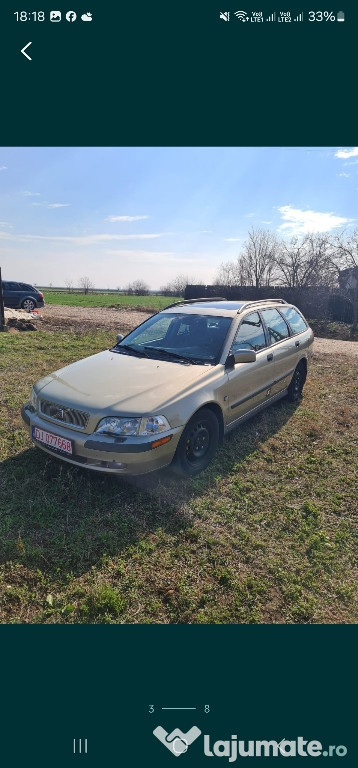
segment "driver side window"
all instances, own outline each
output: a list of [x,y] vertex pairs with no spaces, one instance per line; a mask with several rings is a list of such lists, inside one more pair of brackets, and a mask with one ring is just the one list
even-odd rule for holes
[[257,312],[253,312],[245,317],[240,324],[238,331],[232,346],[232,352],[234,353],[241,349],[252,349],[258,351],[266,347],[266,340],[264,331],[260,317]]

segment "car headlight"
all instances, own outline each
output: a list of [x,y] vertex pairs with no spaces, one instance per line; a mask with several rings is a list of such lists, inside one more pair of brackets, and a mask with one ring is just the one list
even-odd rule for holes
[[147,416],[149,417],[127,418],[107,417],[100,421],[95,431],[98,433],[112,435],[145,436],[159,433],[170,429],[170,425],[164,416]]

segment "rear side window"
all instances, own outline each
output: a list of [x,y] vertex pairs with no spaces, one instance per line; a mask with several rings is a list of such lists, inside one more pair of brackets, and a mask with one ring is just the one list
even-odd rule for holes
[[253,349],[257,351],[267,346],[263,326],[259,314],[256,312],[250,314],[243,319],[238,330],[236,337],[232,346],[232,352],[234,353],[241,349]]
[[286,322],[280,314],[276,309],[266,309],[262,311],[264,319],[269,335],[270,341],[270,345],[278,342],[289,336],[289,329]]
[[284,316],[288,322],[294,334],[299,333],[307,329],[307,325],[302,317],[295,309],[291,307],[285,308],[280,308],[280,311]]
[[20,289],[26,291],[37,292],[35,288],[34,290],[34,287],[28,284],[20,283]]
[[17,291],[21,290],[20,286],[18,283],[12,282],[8,282],[7,285],[7,290],[10,291]]

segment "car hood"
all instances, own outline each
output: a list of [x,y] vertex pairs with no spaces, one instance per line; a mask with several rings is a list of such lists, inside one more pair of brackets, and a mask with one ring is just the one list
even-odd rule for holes
[[211,366],[184,364],[165,360],[151,359],[116,353],[108,350],[74,363],[56,371],[39,382],[38,390],[41,397],[60,404],[93,411],[105,410],[116,411],[124,415],[138,415],[158,412],[180,394],[184,394],[199,377],[211,370]]

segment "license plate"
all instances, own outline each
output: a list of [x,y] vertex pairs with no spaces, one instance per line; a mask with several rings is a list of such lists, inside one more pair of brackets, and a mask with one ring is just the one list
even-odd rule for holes
[[34,425],[32,428],[32,437],[33,439],[46,445],[50,448],[61,451],[68,454],[72,454],[72,442],[69,440],[54,434],[38,428]]

